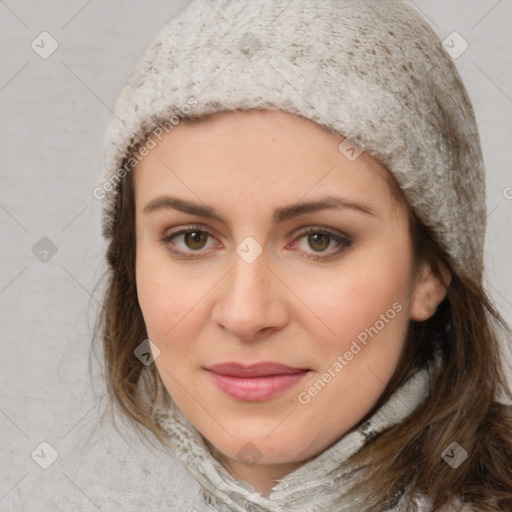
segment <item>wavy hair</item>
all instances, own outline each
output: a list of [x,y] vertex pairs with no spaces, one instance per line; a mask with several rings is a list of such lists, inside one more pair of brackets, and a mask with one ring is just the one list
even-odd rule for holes
[[[401,385],[437,351],[442,353],[444,362],[433,375],[429,398],[406,420],[378,435],[348,461],[364,468],[365,477],[351,492],[362,498],[360,512],[381,512],[384,506],[393,506],[406,489],[409,496],[421,494],[429,498],[434,512],[447,503],[454,505],[460,500],[471,505],[474,512],[511,512],[512,505],[512,408],[498,401],[498,393],[512,400],[500,356],[500,335],[504,344],[510,346],[512,332],[493,305],[482,284],[455,274],[446,254],[435,241],[430,232],[418,219],[405,200],[394,178],[389,174],[392,194],[407,206],[415,263],[427,261],[442,283],[441,265],[449,268],[452,277],[446,296],[433,316],[423,322],[410,321],[404,351],[392,378],[378,401],[361,423],[371,416],[388,398]],[[158,440],[164,444],[165,433],[150,415],[154,405],[165,393],[162,381],[154,364],[145,366],[134,355],[135,348],[148,336],[137,296],[135,276],[135,209],[133,176],[131,171],[118,185],[118,198],[114,215],[114,228],[107,250],[104,298],[96,322],[90,356],[98,342],[102,343],[102,363],[111,412],[115,424],[114,408],[142,435],[144,440]],[[454,440],[468,452],[469,458],[454,470],[440,455]],[[412,501],[407,510],[414,511],[416,507]]]

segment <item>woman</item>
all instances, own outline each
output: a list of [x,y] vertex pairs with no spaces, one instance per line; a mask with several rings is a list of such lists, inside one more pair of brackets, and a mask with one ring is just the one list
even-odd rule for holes
[[108,245],[109,279],[98,328],[104,344],[106,378],[111,400],[136,426],[154,434],[203,486],[204,500],[220,511],[328,510],[332,511],[439,510],[508,511],[512,509],[512,420],[509,408],[497,401],[498,390],[510,397],[499,356],[499,328],[510,337],[510,330],[492,306],[482,286],[485,221],[485,177],[478,133],[471,104],[453,62],[432,30],[412,9],[397,1],[276,2],[219,0],[208,3],[193,1],[159,32],[119,97],[106,137],[106,177],[94,194],[105,200],[103,226]]

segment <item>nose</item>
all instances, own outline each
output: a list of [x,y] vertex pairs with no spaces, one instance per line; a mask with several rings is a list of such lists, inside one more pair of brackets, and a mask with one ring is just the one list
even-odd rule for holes
[[233,259],[234,263],[233,268],[215,289],[217,293],[216,302],[212,312],[212,318],[213,322],[230,333],[236,338],[247,341],[259,338],[264,334],[283,328],[288,321],[289,315],[285,296],[287,288],[280,280],[275,271],[269,267],[264,251],[254,262],[248,263],[235,252]]

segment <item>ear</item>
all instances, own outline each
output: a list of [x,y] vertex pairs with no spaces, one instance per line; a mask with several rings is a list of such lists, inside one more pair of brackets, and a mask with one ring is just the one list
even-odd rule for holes
[[440,262],[440,268],[443,279],[441,281],[433,272],[431,266],[428,262],[422,262],[418,270],[416,281],[416,285],[413,291],[410,309],[410,319],[417,321],[424,321],[431,317],[436,311],[438,306],[446,296],[448,288],[451,282],[451,272]]

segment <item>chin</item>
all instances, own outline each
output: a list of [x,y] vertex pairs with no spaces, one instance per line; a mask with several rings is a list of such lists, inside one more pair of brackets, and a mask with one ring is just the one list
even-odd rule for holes
[[[213,453],[219,452],[224,456],[242,462],[247,461],[247,465],[260,464],[266,464],[270,465],[283,464],[290,464],[302,462],[315,456],[314,450],[311,446],[307,446],[307,441],[304,439],[293,440],[284,430],[282,436],[272,439],[267,437],[269,431],[266,429],[259,434],[247,435],[233,438],[229,437],[221,439],[213,439],[209,440],[210,445],[214,446]],[[285,444],[282,439],[287,439]]]

